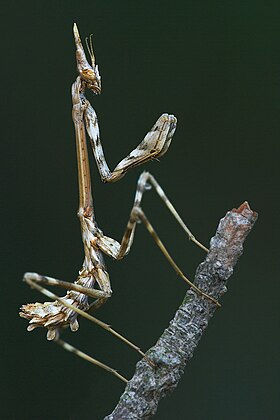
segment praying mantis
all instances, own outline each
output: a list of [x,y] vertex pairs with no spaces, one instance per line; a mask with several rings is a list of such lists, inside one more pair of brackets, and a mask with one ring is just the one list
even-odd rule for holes
[[[88,61],[82,44],[77,25],[74,23],[73,29],[76,51],[76,58],[78,75],[72,86],[72,117],[75,129],[78,173],[79,197],[79,206],[77,214],[81,224],[81,233],[85,256],[82,267],[75,282],[71,283],[29,272],[25,274],[23,280],[33,288],[37,289],[53,301],[49,302],[25,304],[21,308],[20,316],[29,320],[27,331],[31,331],[38,327],[43,327],[47,329],[47,339],[55,342],[67,350],[109,371],[127,383],[127,380],[115,370],[89,356],[60,339],[61,330],[69,326],[73,332],[79,329],[78,315],[85,317],[104,328],[146,357],[140,348],[115,331],[108,325],[92,316],[89,312],[97,309],[105,303],[112,293],[109,276],[103,258],[103,253],[117,260],[121,259],[128,254],[131,248],[137,223],[141,222],[145,226],[152,237],[177,274],[198,294],[203,298],[209,299],[213,304],[221,306],[216,300],[197,288],[184,274],[175,262],[160,239],[141,207],[142,198],[145,192],[153,188],[183,229],[191,241],[207,252],[206,248],[198,241],[185,224],[155,178],[149,172],[143,172],[138,179],[135,198],[127,225],[121,242],[106,236],[98,226],[95,218],[91,188],[91,181],[86,136],[87,132],[102,182],[115,182],[122,178],[131,168],[141,165],[150,160],[157,159],[164,155],[169,147],[176,128],[176,119],[173,115],[162,114],[140,144],[125,158],[111,172],[106,161],[101,143],[97,117],[92,106],[85,96],[86,88],[96,94],[101,94],[101,78],[95,60],[91,35],[86,41],[91,64]],[[59,297],[41,285],[58,286],[68,291],[65,296]],[[94,299],[91,303],[88,298]]]

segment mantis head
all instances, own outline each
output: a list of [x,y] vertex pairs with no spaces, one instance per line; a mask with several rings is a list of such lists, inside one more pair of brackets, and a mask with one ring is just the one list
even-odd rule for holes
[[74,22],[73,30],[76,47],[76,54],[77,68],[80,76],[82,80],[86,83],[86,87],[91,90],[96,94],[101,94],[101,78],[99,74],[98,67],[95,63],[95,58],[93,50],[92,35],[88,38],[86,38],[86,43],[87,47],[91,60],[91,66],[87,60],[83,46],[80,37],[77,25]]

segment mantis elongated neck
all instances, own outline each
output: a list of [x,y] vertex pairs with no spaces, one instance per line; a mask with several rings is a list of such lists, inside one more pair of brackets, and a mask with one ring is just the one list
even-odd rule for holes
[[93,216],[93,203],[91,187],[91,182],[89,162],[86,140],[86,134],[84,122],[83,86],[79,77],[78,76],[72,87],[72,93],[73,107],[72,116],[75,128],[76,140],[77,163],[78,167],[79,200],[79,213],[82,212],[85,217]]

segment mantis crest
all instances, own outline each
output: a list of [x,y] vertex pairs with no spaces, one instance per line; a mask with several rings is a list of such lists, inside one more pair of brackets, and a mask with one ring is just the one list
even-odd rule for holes
[[[113,369],[92,358],[59,338],[62,329],[69,326],[72,331],[77,331],[79,327],[78,315],[84,316],[109,331],[135,349],[145,358],[145,354],[139,348],[114,330],[108,325],[90,315],[89,311],[97,310],[112,294],[110,279],[103,258],[103,253],[118,260],[128,254],[132,245],[137,222],[141,222],[147,229],[159,247],[178,275],[187,283],[203,298],[210,299],[214,304],[221,306],[216,300],[199,289],[187,278],[176,264],[161,241],[141,207],[142,196],[145,192],[153,188],[184,230],[188,237],[205,251],[207,250],[194,236],[187,227],[154,177],[149,172],[143,172],[138,180],[135,198],[127,225],[121,242],[106,236],[98,226],[95,218],[91,188],[91,181],[86,138],[87,133],[102,182],[114,182],[119,180],[132,168],[151,160],[159,158],[165,154],[169,147],[176,128],[176,119],[173,115],[162,114],[140,144],[111,171],[107,165],[101,143],[97,117],[92,106],[85,96],[86,89],[90,90],[96,95],[101,93],[101,79],[93,50],[92,37],[86,40],[91,63],[87,60],[76,23],[73,28],[76,49],[76,56],[78,75],[72,86],[72,117],[75,129],[78,172],[79,200],[78,217],[80,221],[82,238],[85,254],[83,264],[75,283],[70,283],[34,273],[25,273],[24,281],[54,301],[22,305],[20,316],[29,320],[28,332],[43,326],[47,331],[47,339],[55,341],[67,350],[75,353],[84,358],[113,373],[121,379],[127,381]],[[67,290],[66,296],[58,297],[41,285],[59,286]]]

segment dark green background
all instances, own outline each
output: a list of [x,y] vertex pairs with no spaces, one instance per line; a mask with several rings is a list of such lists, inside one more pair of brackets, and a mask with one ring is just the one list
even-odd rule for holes
[[[33,271],[72,281],[76,276],[83,258],[79,226],[75,213],[78,206],[74,134],[71,118],[70,86],[76,76],[72,23],[78,22],[82,37],[94,32],[94,47],[103,82],[103,94],[99,97],[88,95],[98,114],[105,151],[111,169],[140,141],[162,112],[174,113],[178,119],[178,128],[170,149],[160,163],[154,162],[145,166],[159,181],[197,237],[207,244],[215,231],[218,220],[230,209],[248,200],[252,208],[259,212],[259,219],[245,246],[244,254],[229,284],[229,291],[222,300],[223,305],[210,324],[178,388],[171,397],[161,402],[156,418],[160,420],[175,419],[277,419],[279,364],[279,277],[277,267],[279,255],[279,188],[278,184],[280,64],[279,56],[280,10],[279,1],[46,1],[10,1],[1,1],[1,179],[2,183],[1,260],[1,348],[1,419],[100,419],[111,411],[123,390],[123,384],[113,377],[47,342],[43,330],[26,333],[27,322],[16,315],[21,304],[45,299],[20,281],[25,271]],[[145,349],[149,348],[168,324],[185,293],[185,284],[177,278],[144,229],[139,226],[131,255],[121,262],[107,261],[114,292],[112,299],[96,314]],[[99,225],[107,235],[120,239],[131,207],[137,178],[143,168],[137,168],[117,184],[103,185],[92,160],[93,189]],[[138,355],[109,334],[83,320],[78,334],[64,333],[67,340],[131,377]],[[189,242],[153,192],[144,199],[144,208],[172,254],[188,276],[193,277],[197,265],[203,258],[203,253]]]

